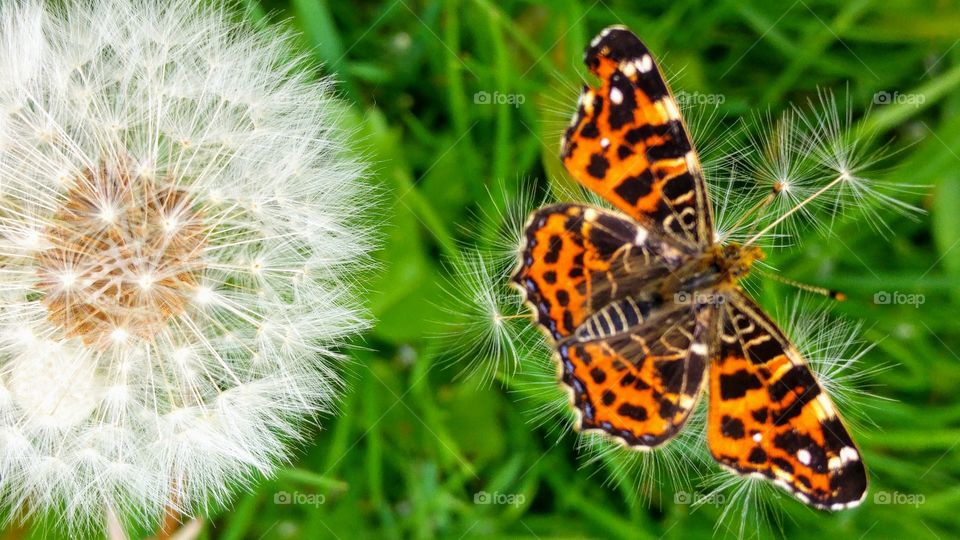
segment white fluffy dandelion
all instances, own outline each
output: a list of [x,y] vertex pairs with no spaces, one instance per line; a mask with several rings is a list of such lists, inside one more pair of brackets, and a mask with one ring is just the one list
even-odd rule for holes
[[34,0],[4,4],[0,11],[0,304],[0,504],[11,518],[52,513],[77,530],[115,518],[128,523],[152,524],[168,509],[190,516],[225,502],[231,491],[272,470],[287,456],[287,445],[302,436],[303,421],[332,408],[339,386],[337,345],[365,325],[351,291],[370,238],[361,218],[368,193],[360,179],[363,167],[345,155],[327,82],[312,82],[291,53],[286,35],[238,26],[225,11],[180,0],[93,0],[51,9]]

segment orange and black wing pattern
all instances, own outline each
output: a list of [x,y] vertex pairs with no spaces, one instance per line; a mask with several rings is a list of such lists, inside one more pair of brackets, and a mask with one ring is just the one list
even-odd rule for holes
[[715,356],[710,367],[710,397],[708,419],[708,442],[713,458],[740,474],[761,474],[792,493],[803,502],[820,509],[838,510],[854,506],[864,499],[867,486],[866,471],[859,452],[833,405],[796,349],[755,303],[738,293],[732,293],[722,310]]
[[696,404],[701,391],[708,359],[708,345],[714,308],[666,303],[655,297],[635,299],[628,297],[610,305],[590,318],[576,334],[560,343],[558,349],[561,365],[561,379],[570,391],[580,430],[595,431],[614,438],[628,446],[643,449],[656,447],[670,440],[682,428]]
[[706,188],[700,164],[677,105],[649,51],[636,35],[624,27],[614,26],[601,31],[586,50],[585,63],[601,82],[598,89],[585,86],[572,122],[562,140],[561,157],[567,170],[581,183],[648,228],[688,245],[703,247],[713,243],[713,224]]
[[632,220],[615,212],[578,204],[559,204],[540,208],[532,214],[524,232],[519,265],[512,277],[513,284],[521,290],[527,303],[531,305],[540,324],[556,342],[571,335],[593,314],[615,300],[637,292],[641,284],[653,284],[689,258],[689,253],[657,237]]

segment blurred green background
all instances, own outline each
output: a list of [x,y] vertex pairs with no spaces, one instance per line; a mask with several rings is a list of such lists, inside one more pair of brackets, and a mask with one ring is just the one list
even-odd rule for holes
[[[683,538],[738,535],[742,523],[745,537],[951,538],[960,535],[960,399],[960,308],[960,7],[949,1],[798,0],[794,2],[557,0],[553,2],[473,0],[291,1],[247,0],[247,16],[260,22],[289,26],[302,33],[301,50],[324,66],[317,74],[334,75],[351,110],[345,124],[357,131],[360,149],[371,160],[384,237],[379,270],[368,282],[371,311],[379,321],[351,353],[349,387],[338,418],[324,420],[325,428],[275,480],[268,481],[207,524],[205,538],[451,538],[474,537],[595,538]],[[724,504],[677,505],[678,485],[698,480],[680,461],[650,477],[628,475],[612,483],[609,464],[583,456],[564,423],[540,421],[545,398],[532,387],[460,376],[471,357],[452,354],[458,330],[450,325],[461,289],[449,271],[471,245],[495,248],[497,204],[531,188],[542,195],[562,175],[556,146],[586,75],[580,61],[584,46],[603,26],[626,23],[655,51],[676,92],[724,96],[715,113],[732,120],[757,110],[778,113],[828,87],[844,97],[857,117],[872,109],[868,122],[897,153],[884,164],[883,178],[930,187],[908,201],[928,211],[915,221],[887,214],[893,233],[886,240],[861,222],[846,220],[834,226],[835,236],[806,238],[802,248],[777,253],[772,260],[789,277],[843,290],[851,297],[834,312],[866,323],[865,338],[877,344],[857,367],[871,373],[863,387],[878,396],[855,431],[869,469],[872,490],[861,508],[832,515],[810,510],[788,497],[775,497],[772,527],[756,509],[718,522]],[[760,300],[773,313],[795,294],[788,287],[766,282]],[[923,305],[877,305],[872,298],[879,291],[924,295]],[[303,504],[275,504],[277,493],[324,495]],[[476,92],[513,97],[513,103],[477,103]],[[493,504],[484,504],[483,494],[500,494]]]

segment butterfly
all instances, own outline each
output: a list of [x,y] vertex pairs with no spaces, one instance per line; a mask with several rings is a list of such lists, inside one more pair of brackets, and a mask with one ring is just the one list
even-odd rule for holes
[[738,474],[765,477],[812,507],[834,511],[854,506],[864,499],[868,483],[861,455],[833,405],[802,356],[780,328],[737,284],[764,254],[757,246],[718,243],[703,172],[680,111],[648,49],[634,33],[620,25],[604,29],[586,48],[584,62],[601,83],[598,89],[584,86],[573,121],[562,139],[561,157],[566,168],[578,182],[602,197],[620,211],[573,203],[544,206],[532,213],[524,231],[519,263],[510,281],[519,289],[555,348],[562,383],[570,392],[578,430],[602,433],[634,449],[653,449],[671,440],[683,427],[707,385],[707,441],[716,462]]

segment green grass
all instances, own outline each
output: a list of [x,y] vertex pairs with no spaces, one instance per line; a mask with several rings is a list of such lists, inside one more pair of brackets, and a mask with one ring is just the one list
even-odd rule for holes
[[[434,337],[446,330],[448,269],[468,245],[490,246],[498,223],[475,218],[531,184],[543,194],[562,175],[556,145],[585,73],[580,63],[583,47],[598,30],[614,22],[629,25],[660,58],[675,91],[724,95],[718,112],[730,119],[758,110],[782,111],[826,88],[848,94],[856,115],[862,115],[877,91],[924,96],[922,104],[875,105],[868,122],[897,152],[883,178],[932,187],[912,201],[928,211],[917,222],[888,215],[893,234],[885,240],[864,224],[848,220],[837,225],[837,237],[808,237],[802,248],[777,254],[773,260],[789,277],[844,290],[850,297],[835,312],[867,323],[867,337],[878,345],[866,356],[862,367],[891,366],[868,381],[879,397],[855,433],[870,471],[871,494],[862,508],[833,515],[811,511],[787,497],[778,497],[783,534],[790,537],[945,538],[960,536],[960,399],[960,155],[960,10],[947,3],[802,0],[797,2],[561,0],[554,2],[472,0],[288,1],[247,0],[249,16],[301,30],[303,51],[325,65],[321,73],[336,76],[364,151],[374,162],[374,181],[381,195],[384,247],[377,255],[382,267],[371,281],[369,306],[379,321],[355,352],[342,409],[284,471],[211,521],[203,534],[210,538],[459,538],[463,537],[620,538],[688,538],[713,534],[720,508],[674,505],[678,479],[661,470],[660,484],[638,487],[630,476],[617,486],[604,463],[590,463],[576,451],[574,436],[534,422],[536,405],[550,399],[527,386],[479,386],[449,362],[450,341]],[[873,294],[882,290],[926,295],[920,307],[874,305]],[[278,491],[323,494],[323,504],[277,505],[273,499]],[[761,300],[771,311],[795,294],[787,287],[765,283]],[[484,505],[473,502],[478,491],[523,495],[524,504]],[[521,106],[474,104],[475,92],[523,95]],[[922,504],[877,505],[879,493],[922,496]],[[769,536],[755,512],[746,517],[746,535]],[[636,497],[640,488],[654,492],[652,500]]]

